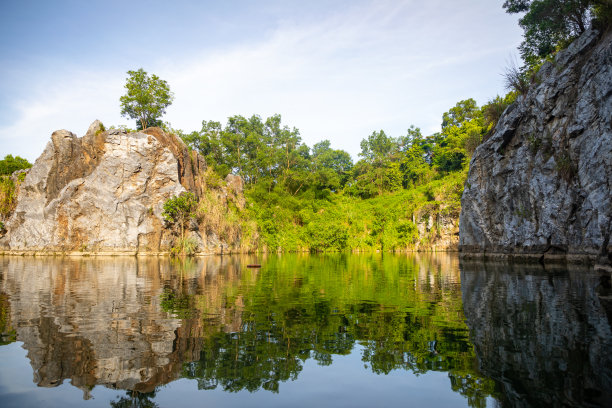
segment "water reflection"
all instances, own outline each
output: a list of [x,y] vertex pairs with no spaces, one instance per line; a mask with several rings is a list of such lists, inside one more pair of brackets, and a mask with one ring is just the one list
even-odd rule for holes
[[612,336],[609,319],[600,296],[600,276],[586,268],[574,266],[569,270],[550,268],[545,269],[538,265],[526,266],[504,264],[463,262],[461,275],[464,310],[483,373],[500,382],[503,405],[520,407],[561,406],[612,406]]
[[420,375],[434,370],[448,373],[451,388],[465,397],[471,406],[486,406],[486,397],[493,393],[494,383],[478,374],[474,350],[469,338],[462,307],[458,263],[454,256],[415,256],[347,255],[315,256],[289,255],[255,260],[263,264],[261,270],[245,268],[256,259],[245,257],[224,257],[177,261],[153,258],[65,259],[0,258],[0,315],[4,342],[21,341],[34,371],[34,380],[40,387],[54,387],[68,379],[88,397],[96,385],[128,391],[125,395],[109,402],[114,406],[153,404],[158,387],[179,378],[194,379],[201,390],[221,389],[227,392],[267,390],[277,393],[284,381],[297,380],[307,361],[311,360],[322,366],[332,366],[335,356],[347,355],[359,348],[364,367],[375,375],[403,369]]

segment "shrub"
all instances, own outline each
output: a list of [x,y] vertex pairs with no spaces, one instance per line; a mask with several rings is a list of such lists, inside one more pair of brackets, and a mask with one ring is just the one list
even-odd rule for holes
[[512,62],[505,70],[503,75],[506,89],[516,92],[521,95],[527,94],[529,87],[529,76],[526,72],[522,71]]
[[555,158],[556,165],[555,166],[559,176],[567,181],[570,181],[576,173],[576,168],[568,152],[563,152]]
[[198,248],[198,244],[196,240],[192,237],[182,237],[177,240],[174,245],[171,249],[171,255],[175,256],[184,255],[190,256],[195,254]]
[[15,183],[7,176],[0,176],[0,219],[4,220],[8,218],[14,210],[17,202],[17,191]]
[[542,140],[539,138],[537,138],[535,134],[532,133],[527,136],[528,145],[530,150],[533,155],[537,154],[537,153],[539,149],[542,144]]
[[189,239],[185,239],[185,225],[196,216],[197,200],[194,194],[189,192],[185,192],[177,196],[173,197],[169,199],[164,203],[163,208],[162,215],[169,224],[178,224],[180,229],[180,239],[173,249],[178,248],[182,254],[189,254],[185,251],[190,250],[190,254],[195,253],[192,243]]
[[32,167],[32,164],[25,159],[18,156],[13,157],[12,155],[6,155],[4,159],[0,161],[0,175],[10,175],[14,172],[18,170],[26,169]]

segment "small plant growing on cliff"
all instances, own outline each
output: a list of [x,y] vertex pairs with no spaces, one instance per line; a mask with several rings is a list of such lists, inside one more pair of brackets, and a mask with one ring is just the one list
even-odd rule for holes
[[178,224],[180,231],[180,238],[177,246],[181,254],[189,254],[195,252],[195,249],[191,248],[193,246],[191,241],[185,239],[185,227],[189,221],[196,218],[197,200],[194,194],[189,192],[186,192],[169,199],[164,203],[163,208],[162,215],[167,222],[171,224]]
[[561,177],[567,181],[570,181],[576,173],[576,168],[568,152],[564,152],[555,158],[556,165],[556,169],[560,177]]
[[142,129],[146,129],[148,126],[161,123],[158,119],[165,113],[165,109],[172,103],[174,97],[167,82],[154,75],[149,76],[141,67],[138,71],[127,71],[128,77],[125,86],[127,93],[120,98],[122,115],[136,120]]
[[528,145],[530,150],[533,155],[536,155],[538,151],[542,144],[542,140],[534,135],[536,134],[532,133],[531,134],[527,136]]
[[0,219],[7,219],[12,213],[16,206],[17,194],[17,189],[15,184],[11,178],[7,176],[0,176]]
[[102,133],[107,130],[106,129],[105,127],[101,122],[100,125],[98,129],[96,130],[95,134],[96,136]]

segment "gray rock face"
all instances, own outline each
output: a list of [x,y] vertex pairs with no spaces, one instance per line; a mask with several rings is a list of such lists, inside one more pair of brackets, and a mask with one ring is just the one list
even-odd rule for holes
[[[21,185],[16,209],[6,225],[8,232],[0,241],[0,249],[16,251],[154,252],[167,250],[173,242],[172,230],[164,227],[162,213],[164,201],[189,189],[199,197],[203,190],[200,176],[205,170],[203,158],[189,151],[180,139],[154,127],[143,132],[129,133],[115,129],[103,131],[100,121],[92,124],[84,137],[78,138],[71,132],[64,130],[54,132],[43,154],[38,158]],[[193,231],[201,252],[217,252],[229,247],[211,232],[209,236]]]
[[465,261],[461,263],[461,284],[466,322],[470,329],[470,338],[475,347],[481,372],[499,382],[503,390],[501,406],[524,407],[561,407],[610,406],[612,399],[612,357],[609,352],[612,345],[611,314],[600,296],[600,276],[585,266],[574,266],[568,274],[567,269],[545,269],[538,265],[522,265],[499,262],[490,263]]
[[612,33],[602,36],[596,31],[590,30],[557,55],[554,62],[543,65],[530,91],[504,112],[491,138],[477,148],[471,162],[469,173],[462,199],[462,209],[460,217],[460,250],[465,253],[481,253],[586,255],[606,263],[610,263],[612,220]]

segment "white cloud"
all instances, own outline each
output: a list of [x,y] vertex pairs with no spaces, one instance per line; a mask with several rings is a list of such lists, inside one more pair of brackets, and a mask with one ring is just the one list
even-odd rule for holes
[[[165,117],[174,127],[186,130],[199,129],[202,119],[225,121],[228,116],[259,114],[264,117],[280,112],[285,124],[299,128],[305,142],[310,145],[325,138],[330,139],[334,147],[345,149],[355,156],[359,149],[359,141],[374,130],[383,129],[393,135],[404,134],[409,125],[415,124],[428,133],[438,129],[442,113],[461,99],[475,97],[480,103],[502,91],[499,73],[520,37],[513,21],[505,20],[500,6],[493,10],[488,1],[450,2],[440,0],[427,2],[375,2],[353,8],[319,21],[300,21],[299,16],[278,22],[277,29],[266,38],[245,39],[241,46],[225,49],[220,47],[205,56],[189,50],[179,62],[147,61],[146,68],[168,81],[177,98]],[[86,66],[81,71],[74,68],[62,77],[54,78],[52,88],[40,83],[36,85],[45,92],[34,97],[20,97],[18,118],[9,126],[0,126],[1,154],[12,153],[21,154],[31,159],[39,155],[53,130],[64,127],[81,134],[96,117],[108,124],[129,123],[119,117],[118,97],[123,93],[124,71],[118,69],[114,72],[88,71]]]

